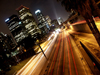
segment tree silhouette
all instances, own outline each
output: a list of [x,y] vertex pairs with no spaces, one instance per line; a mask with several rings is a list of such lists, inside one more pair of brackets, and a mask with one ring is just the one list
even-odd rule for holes
[[74,10],[76,12],[80,13],[80,15],[82,15],[86,21],[89,27],[96,39],[100,47],[100,39],[99,41],[100,37],[100,34],[98,29],[97,28],[93,18],[94,14],[93,13],[94,9],[95,11],[99,17],[100,19],[100,10],[97,5],[95,1],[96,0],[58,0],[56,1],[60,1],[63,6],[65,7],[66,11],[72,12],[70,11]]

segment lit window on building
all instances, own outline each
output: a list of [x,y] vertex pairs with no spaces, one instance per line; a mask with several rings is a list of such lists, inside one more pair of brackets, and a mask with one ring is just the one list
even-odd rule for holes
[[16,23],[9,28],[9,30],[15,29],[14,28],[18,25],[19,25],[18,21],[17,23]]
[[27,15],[32,16],[32,14],[28,12],[26,13],[19,18],[24,19]]
[[19,10],[20,14],[24,9],[25,11],[25,8],[21,8],[23,9]]
[[13,21],[13,23],[12,21],[8,27],[13,26],[11,25],[15,24],[15,21]]
[[34,29],[33,29],[28,32],[28,33],[32,32]]
[[25,28],[28,28],[33,25],[32,22],[26,25],[25,24]]

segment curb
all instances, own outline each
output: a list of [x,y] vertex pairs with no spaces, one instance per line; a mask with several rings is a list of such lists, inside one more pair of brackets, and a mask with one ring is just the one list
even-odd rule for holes
[[99,70],[100,70],[100,62],[98,58],[91,52],[89,47],[84,44],[80,41],[81,46],[82,46],[91,59],[93,61],[94,61]]

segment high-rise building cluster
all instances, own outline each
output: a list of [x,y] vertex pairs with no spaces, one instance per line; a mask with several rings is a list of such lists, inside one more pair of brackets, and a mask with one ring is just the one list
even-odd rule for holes
[[18,12],[20,18],[24,26],[27,33],[28,34],[29,34],[33,37],[31,38],[36,38],[37,34],[41,34],[41,32],[37,25],[37,24],[31,12],[30,13],[30,9],[24,6],[21,6],[17,9],[16,9]]
[[7,19],[6,20],[5,22],[7,23],[9,29],[17,43],[21,41],[23,39],[29,35],[25,34],[27,32],[23,31],[25,30],[25,28],[21,26],[23,25],[22,22],[17,15],[13,15],[11,16]]
[[[0,62],[0,70],[6,69],[4,67],[8,66],[6,67],[8,67],[17,62],[17,63],[26,56],[28,55],[25,55],[24,57],[23,53],[27,51],[30,47],[32,47],[36,40],[39,39],[46,34],[49,33],[50,30],[54,29],[54,25],[55,27],[58,23],[56,19],[56,22],[54,21],[51,21],[50,17],[47,15],[48,16],[44,16],[41,10],[36,10],[35,12],[36,18],[37,16],[38,24],[36,21],[29,8],[26,7],[22,5],[21,6],[16,9],[16,10],[18,14],[19,15],[14,14],[9,17],[5,20],[5,22],[7,25],[11,33],[11,35],[5,34],[2,32],[0,34],[0,60],[2,60],[2,62]],[[33,52],[33,50],[29,50],[27,54],[31,55]],[[8,61],[7,63],[3,63],[7,61]],[[52,22],[52,24],[50,23]],[[20,55],[20,59],[19,57]],[[4,65],[6,66],[3,66]]]
[[[16,9],[16,10],[18,14],[19,15],[14,14],[9,17],[5,20],[5,22],[7,25],[11,33],[11,35],[5,34],[2,32],[0,34],[0,60],[2,60],[2,62],[0,62],[0,71],[4,69],[3,68],[6,66],[8,67],[16,62],[20,61],[19,60],[19,58],[18,54],[20,55],[21,53],[26,52],[26,48],[27,49],[33,46],[33,45],[36,40],[37,39],[41,38],[39,37],[48,33],[50,29],[50,25],[51,25],[49,16],[46,18],[39,9],[39,11],[36,10],[35,13],[38,20],[38,24],[36,21],[29,8],[26,7],[22,5],[21,6]],[[9,60],[10,62],[4,63],[5,62]],[[20,60],[21,58],[24,59],[21,57],[25,57],[26,56],[21,56]],[[32,51],[33,51],[34,50],[30,50],[27,52]],[[6,64],[5,66],[1,66],[5,64]],[[34,52],[31,52],[31,53],[32,54]],[[30,47],[25,47],[28,46]],[[10,61],[11,59],[12,61]]]
[[28,38],[26,37],[32,37],[30,38],[35,39],[39,36],[45,34],[49,32],[51,23],[50,22],[50,17],[49,16],[45,17],[40,10],[36,10],[35,13],[39,23],[37,25],[37,23],[32,14],[29,8],[26,7],[22,5],[20,7],[15,10],[18,12],[18,17],[17,15],[13,15],[6,19],[5,21],[8,26],[9,29],[13,36],[15,40],[19,45],[19,43],[23,44],[21,43],[26,44],[22,42],[24,41],[22,40],[26,41],[24,39]]
[[60,17],[57,19],[59,24],[60,25],[64,22],[62,18]]
[[35,13],[39,22],[39,24],[38,25],[41,30],[42,33],[45,34],[43,33],[48,33],[50,29],[50,26],[47,20],[46,19],[46,18],[42,13],[40,10],[36,10]]

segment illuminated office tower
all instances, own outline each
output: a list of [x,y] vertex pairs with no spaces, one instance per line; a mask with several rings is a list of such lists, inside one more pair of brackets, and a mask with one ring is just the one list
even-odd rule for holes
[[59,24],[60,25],[64,22],[62,18],[60,17],[57,19]]
[[16,9],[18,12],[19,16],[22,21],[23,24],[25,28],[27,33],[31,35],[32,38],[35,38],[39,35],[37,34],[41,34],[41,32],[37,25],[37,24],[31,12],[30,13],[30,9],[22,5],[20,7]]
[[18,43],[22,41],[20,40],[22,40],[28,36],[29,35],[25,32],[25,28],[24,28],[22,23],[20,19],[19,19],[17,15],[13,15],[11,16],[5,20],[6,24],[7,24],[10,31],[15,39],[15,41]]
[[38,23],[40,30],[41,28],[41,31],[44,35],[44,33],[48,33],[50,29],[49,25],[45,17],[40,10],[36,10],[35,13],[37,17],[39,24]]
[[51,20],[49,16],[47,16],[49,15],[45,16],[46,20],[51,28]]
[[59,27],[59,23],[58,23],[57,19],[55,19],[51,21],[52,26],[55,26],[56,28]]

